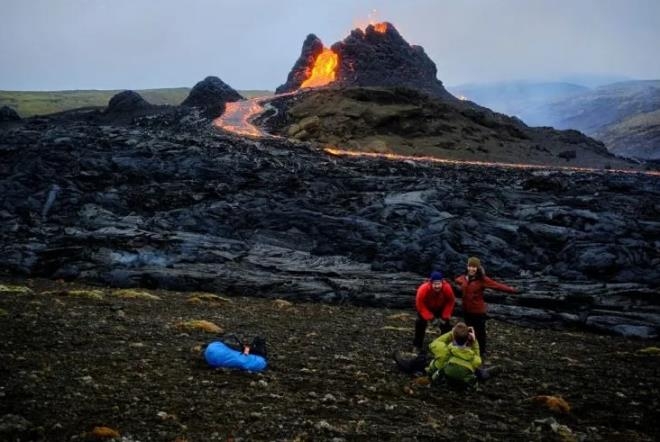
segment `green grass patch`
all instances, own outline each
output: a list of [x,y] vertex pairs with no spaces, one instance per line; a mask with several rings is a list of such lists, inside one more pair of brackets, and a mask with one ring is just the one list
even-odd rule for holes
[[[28,117],[36,115],[44,115],[69,110],[88,107],[106,107],[112,96],[122,91],[120,90],[71,90],[69,91],[0,91],[0,107],[8,106],[16,110],[21,117]],[[176,88],[146,89],[136,91],[148,102],[155,105],[178,105],[185,99],[190,92],[190,88]],[[238,92],[246,98],[274,95],[271,91],[259,90],[247,90]]]

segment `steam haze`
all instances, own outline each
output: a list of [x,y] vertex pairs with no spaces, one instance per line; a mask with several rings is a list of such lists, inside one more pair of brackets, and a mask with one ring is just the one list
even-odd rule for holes
[[587,74],[642,79],[660,79],[660,3],[656,0],[558,0],[372,1],[338,0],[331,1],[203,0],[179,1],[161,0],[0,0],[0,90],[131,89],[190,86],[208,75],[215,75],[236,89],[272,89],[284,82],[307,34],[315,32],[328,46],[346,36],[355,25],[367,23],[370,14],[378,21],[392,22],[408,42],[421,45],[438,67],[438,78],[448,85],[521,79],[554,81]]

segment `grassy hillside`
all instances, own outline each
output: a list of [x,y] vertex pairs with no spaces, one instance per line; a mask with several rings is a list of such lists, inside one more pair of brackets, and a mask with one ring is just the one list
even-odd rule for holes
[[[0,107],[9,106],[18,112],[21,117],[27,117],[35,115],[43,115],[83,107],[105,107],[112,96],[122,90],[72,90],[70,91],[0,91]],[[170,88],[137,90],[149,103],[161,105],[165,104],[174,105],[178,104],[186,98],[191,88]],[[247,98],[273,94],[269,91],[257,90],[247,90],[238,92]]]
[[[273,104],[280,107],[280,119],[271,121],[271,131],[288,137],[366,152],[390,153],[411,156],[429,156],[451,160],[518,163],[569,166],[626,168],[632,165],[618,160],[596,141],[576,132],[563,132],[540,128],[529,128],[516,120],[464,102],[450,103],[433,100],[415,91],[397,88],[349,88],[341,90],[321,89],[275,100]],[[571,159],[565,158],[568,152],[577,156]]]

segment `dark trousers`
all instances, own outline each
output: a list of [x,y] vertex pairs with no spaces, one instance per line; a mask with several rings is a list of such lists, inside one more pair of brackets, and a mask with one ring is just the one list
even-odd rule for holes
[[482,356],[486,354],[487,342],[486,330],[486,326],[487,314],[476,314],[464,313],[464,317],[465,323],[469,326],[474,328],[476,338],[480,348],[480,352]]
[[[414,346],[424,351],[426,349],[423,347],[426,330],[429,322],[425,320],[418,314],[415,324],[415,333],[413,343]],[[447,324],[440,327],[441,334],[451,331],[451,326],[447,321]],[[436,315],[437,318],[440,315]]]

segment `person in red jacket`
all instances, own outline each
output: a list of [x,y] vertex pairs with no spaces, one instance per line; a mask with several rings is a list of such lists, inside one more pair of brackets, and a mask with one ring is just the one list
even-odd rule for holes
[[429,320],[440,319],[440,327],[441,335],[451,330],[451,326],[449,320],[452,314],[455,302],[455,298],[451,284],[443,279],[442,273],[438,271],[431,272],[430,279],[419,286],[416,293],[416,300],[415,304],[418,315],[415,325],[415,333],[413,343],[414,347],[418,352],[422,352],[425,334]]
[[513,294],[518,292],[518,290],[507,285],[498,282],[486,276],[483,268],[479,259],[475,257],[469,257],[467,265],[467,270],[466,274],[458,276],[455,281],[459,286],[462,292],[463,302],[463,314],[466,324],[474,328],[476,337],[481,351],[481,357],[486,355],[487,342],[486,331],[487,308],[484,298],[484,290],[487,288]]

